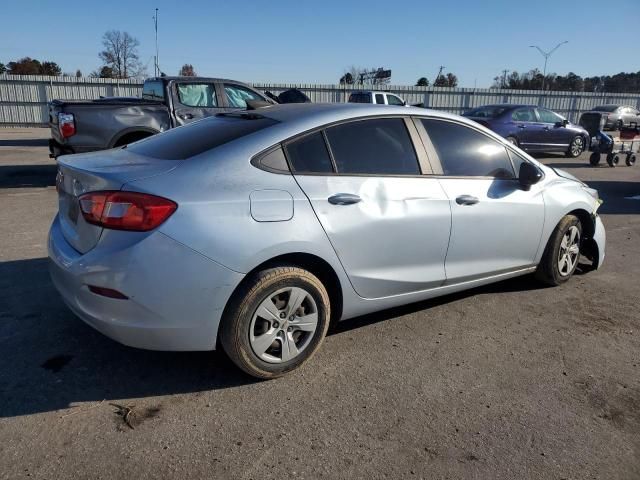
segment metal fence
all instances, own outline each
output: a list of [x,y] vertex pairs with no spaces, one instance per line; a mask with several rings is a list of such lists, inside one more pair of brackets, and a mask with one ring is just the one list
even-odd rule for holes
[[[544,92],[532,90],[513,90],[401,86],[385,86],[384,90],[398,94],[411,104],[420,103],[429,108],[460,114],[468,109],[488,104],[500,103],[529,104],[547,107],[561,114],[575,122],[581,113],[601,104],[626,104],[640,109],[640,94],[595,93],[579,92]],[[54,99],[94,99],[103,96],[140,96],[142,83],[134,80],[65,77],[0,75],[0,126],[46,126],[48,122],[47,102]],[[252,83],[259,90],[268,90],[275,94],[291,88],[296,88],[306,93],[313,102],[345,102],[352,91],[371,87],[349,86],[330,84],[282,84]]]

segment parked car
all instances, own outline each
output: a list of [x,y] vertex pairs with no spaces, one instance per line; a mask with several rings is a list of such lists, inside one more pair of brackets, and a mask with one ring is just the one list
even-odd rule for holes
[[528,105],[497,104],[485,106],[473,109],[462,115],[475,121],[499,134],[515,145],[528,152],[561,152],[572,158],[578,157],[588,148],[590,139],[588,132],[583,128],[570,122],[555,112],[544,108]]
[[604,127],[609,130],[618,130],[625,126],[629,126],[633,124],[640,127],[640,111],[634,107],[623,105],[608,104],[595,107],[592,111],[598,112],[607,114],[606,115]]
[[350,94],[348,101],[350,103],[363,103],[384,105],[405,106],[407,105],[405,101],[397,95],[381,91],[357,91]]
[[245,84],[232,80],[198,77],[166,77],[145,79],[141,97],[112,97],[93,100],[55,100],[49,103],[49,121],[51,132],[49,143],[50,156],[54,158],[64,154],[102,150],[125,145],[160,132],[218,113],[246,109],[247,100],[262,101],[272,103],[266,96]]
[[126,345],[157,350],[211,350],[221,347],[240,368],[258,378],[272,378],[293,370],[309,359],[322,343],[329,323],[534,272],[548,285],[561,285],[573,275],[581,252],[599,268],[605,255],[605,231],[598,214],[598,193],[565,172],[544,166],[486,128],[461,117],[414,107],[387,107],[347,104],[297,104],[219,115],[110,151],[60,157],[57,184],[59,211],[50,229],[48,245],[53,282],[72,311],[97,330]]

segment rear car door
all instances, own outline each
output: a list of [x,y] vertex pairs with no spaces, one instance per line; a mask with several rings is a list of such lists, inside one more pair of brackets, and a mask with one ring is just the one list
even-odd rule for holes
[[540,241],[544,218],[544,205],[541,187],[533,185],[529,191],[522,190],[514,166],[518,169],[524,159],[516,158],[517,162],[512,162],[508,149],[498,141],[475,128],[452,121],[437,119],[422,119],[417,122],[422,134],[426,136],[426,142],[434,170],[450,201],[452,216],[451,236],[445,263],[447,283],[451,284],[518,270],[533,265]]
[[542,127],[540,140],[540,144],[545,147],[559,148],[568,147],[575,134],[564,126],[563,123],[564,118],[548,109],[536,108],[537,114]]
[[522,107],[514,110],[511,114],[511,120],[515,126],[516,129],[515,134],[521,148],[526,149],[536,149],[538,140],[540,136],[541,126],[538,122],[533,108],[529,107]]
[[172,87],[174,90],[174,112],[177,125],[182,125],[225,111],[216,92],[215,82],[175,82]]
[[356,292],[364,298],[378,298],[424,290],[442,285],[445,280],[444,264],[451,223],[451,213],[447,196],[436,178],[422,175],[431,171],[414,125],[408,119],[384,117],[346,122],[293,139],[285,144],[285,151],[294,176],[311,203]]

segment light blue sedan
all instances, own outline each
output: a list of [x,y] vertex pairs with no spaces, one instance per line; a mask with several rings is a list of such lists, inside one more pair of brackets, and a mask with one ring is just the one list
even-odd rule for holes
[[125,345],[156,350],[213,350],[220,346],[240,368],[258,378],[274,378],[299,367],[316,352],[332,322],[534,272],[542,282],[557,286],[572,277],[581,254],[597,268],[604,262],[605,232],[597,212],[600,202],[597,192],[564,172],[545,167],[491,131],[462,117],[416,108],[346,104],[341,105],[301,104],[269,107],[208,118],[114,150],[60,157],[58,175],[59,211],[50,230],[49,247],[52,279],[70,309],[94,328]]

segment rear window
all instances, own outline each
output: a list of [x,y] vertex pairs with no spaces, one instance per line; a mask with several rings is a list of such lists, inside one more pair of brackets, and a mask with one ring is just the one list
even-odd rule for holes
[[507,109],[507,107],[487,106],[473,109],[463,114],[463,116],[467,117],[486,118],[496,118],[504,113]]
[[162,81],[145,81],[143,85],[142,97],[143,99],[159,101],[164,101],[164,87]]
[[251,120],[238,114],[237,116],[222,116],[212,117],[170,130],[129,145],[127,149],[134,153],[158,159],[171,160],[179,160],[189,158],[278,123],[277,121],[269,118],[252,116]]
[[613,105],[605,105],[601,106],[598,106],[593,109],[594,111],[609,112],[614,112],[620,107]]

